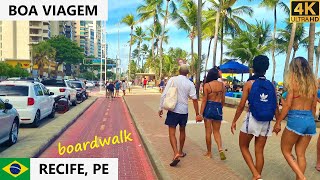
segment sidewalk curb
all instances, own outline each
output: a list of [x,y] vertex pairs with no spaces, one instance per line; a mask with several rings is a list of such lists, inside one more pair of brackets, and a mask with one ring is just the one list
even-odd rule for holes
[[43,146],[40,149],[40,150],[33,155],[32,158],[37,158],[56,140],[73,124],[75,123],[82,114],[90,108],[93,103],[95,103],[98,98],[96,96],[91,103],[86,106],[88,107],[86,107],[71,121],[55,135]]
[[155,164],[161,164],[161,162],[159,158],[151,155],[154,154],[154,150],[151,146],[151,145],[143,135],[142,137],[142,132],[143,132],[142,128],[137,124],[135,119],[128,105],[125,97],[123,97],[123,99],[131,117],[133,121],[133,124],[137,130],[137,131],[144,146],[150,161],[155,172],[158,178],[158,179],[165,180],[171,179],[168,173],[164,170],[163,166],[160,167]]

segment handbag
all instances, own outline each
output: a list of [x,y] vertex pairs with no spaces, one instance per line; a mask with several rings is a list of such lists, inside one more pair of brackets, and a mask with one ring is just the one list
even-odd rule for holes
[[174,80],[173,80],[171,85],[168,90],[166,94],[166,98],[165,96],[163,107],[165,110],[172,111],[175,109],[177,102],[178,95],[177,92],[177,87],[174,87]]

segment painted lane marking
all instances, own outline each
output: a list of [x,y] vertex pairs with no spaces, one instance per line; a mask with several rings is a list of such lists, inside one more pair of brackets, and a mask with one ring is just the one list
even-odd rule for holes
[[100,130],[103,131],[105,129],[105,125],[101,125]]

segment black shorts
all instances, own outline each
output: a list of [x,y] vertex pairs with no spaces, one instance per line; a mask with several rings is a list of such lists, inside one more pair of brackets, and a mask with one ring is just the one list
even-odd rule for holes
[[165,123],[167,125],[171,127],[176,127],[179,123],[179,126],[184,127],[186,126],[188,118],[188,114],[180,114],[170,111],[168,111],[167,116]]

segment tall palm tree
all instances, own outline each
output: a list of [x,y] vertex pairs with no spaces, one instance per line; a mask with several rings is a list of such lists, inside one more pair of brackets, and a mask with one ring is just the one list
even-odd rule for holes
[[316,77],[318,77],[319,67],[320,53],[320,40],[319,38],[318,45],[315,50],[316,60],[316,68],[315,73]]
[[[159,23],[159,17],[162,12],[163,0],[143,0],[143,5],[140,5],[137,9],[138,14],[140,18],[139,21],[140,22],[147,21],[145,20],[153,19],[153,30],[154,32],[156,28]],[[153,36],[151,40],[152,42],[152,58],[154,62],[155,60],[155,53],[154,38]]]
[[220,17],[219,23],[220,22],[219,28],[220,34],[218,34],[218,36],[220,35],[220,55],[221,53],[220,60],[220,65],[222,62],[223,56],[223,50],[224,34],[229,34],[234,37],[235,35],[236,34],[241,32],[242,30],[240,26],[244,26],[248,29],[251,25],[244,19],[240,16],[246,15],[252,17],[253,13],[253,9],[252,8],[248,6],[232,7],[234,2],[229,0],[220,0],[220,3],[217,3],[215,0],[210,0],[210,1],[213,5],[213,9],[209,10],[213,12],[211,12],[211,17],[207,18],[208,22],[206,23],[210,24],[212,29],[213,29],[212,25],[214,24],[213,19],[215,22],[214,13],[215,15],[218,9],[219,9],[219,5],[221,4]]
[[135,43],[133,44],[137,43],[138,55],[138,59],[137,66],[140,67],[141,55],[141,45],[142,43],[145,39],[146,35],[142,28],[139,25],[137,28],[136,26],[135,33],[133,35],[133,39],[132,43]]
[[165,12],[163,25],[162,29],[162,33],[160,39],[160,50],[159,48],[160,54],[160,79],[162,76],[162,67],[163,51],[163,42],[166,29],[166,24],[168,23],[169,11],[169,5],[171,1],[172,12],[170,13],[175,13],[177,9],[175,4],[173,0],[172,1],[170,0],[166,0],[166,7]]
[[144,73],[144,62],[143,61],[146,60],[147,57],[150,50],[149,51],[149,46],[147,44],[143,44],[142,47],[141,52],[143,56],[141,65],[142,65],[142,70]]
[[130,36],[130,40],[129,47],[130,45],[129,52],[129,61],[128,76],[128,80],[132,79],[131,78],[131,52],[133,36],[133,30],[136,23],[135,19],[133,14],[129,14],[125,16],[121,21],[121,23],[123,23],[130,27],[131,31]]
[[243,63],[244,63],[248,64],[250,68],[252,68],[253,62],[254,57],[258,55],[263,54],[268,51],[269,51],[270,47],[269,43],[270,25],[265,22],[261,21],[249,28],[248,32],[243,31],[238,35],[226,42],[229,52],[226,52],[227,55],[232,57],[237,58]]
[[44,76],[43,75],[44,68],[46,65],[50,65],[49,62],[50,64],[49,60],[51,60],[55,59],[56,54],[56,50],[46,41],[41,41],[40,43],[33,45],[32,50],[32,57],[35,65],[36,64],[37,64],[39,72],[40,77]]
[[[287,51],[285,65],[284,70],[283,79],[285,79],[285,75],[288,69],[290,57],[291,55],[291,51],[294,45],[295,41],[295,37],[296,33],[297,23],[295,22],[293,22],[291,29],[290,38],[288,46],[288,50]],[[293,57],[295,57],[295,53],[296,51],[294,50]],[[297,46],[294,47],[296,47],[295,49],[297,49]],[[298,45],[297,43],[296,45]]]
[[309,34],[309,39],[308,54],[308,61],[311,68],[313,70],[314,53],[314,49],[315,33],[315,23],[310,23]]
[[196,36],[197,32],[197,5],[191,0],[183,0],[179,9],[179,13],[175,13],[173,14],[173,18],[176,19],[176,22],[179,29],[182,29],[188,32],[191,43],[191,61],[193,61],[194,57],[194,40]]

